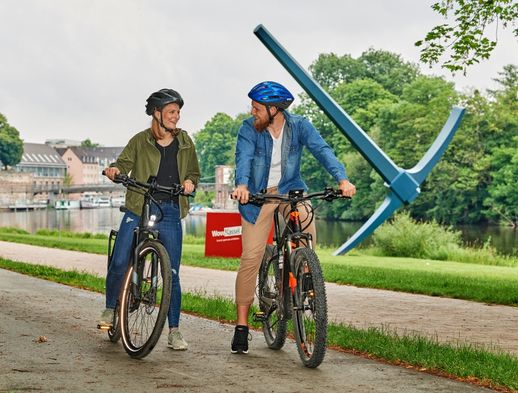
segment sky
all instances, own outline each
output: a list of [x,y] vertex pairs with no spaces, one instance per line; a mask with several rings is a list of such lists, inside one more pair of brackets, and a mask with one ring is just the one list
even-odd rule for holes
[[[43,143],[49,139],[91,140],[104,146],[124,146],[132,135],[150,126],[150,118],[144,113],[146,97],[165,86],[179,91],[185,102],[178,125],[193,135],[219,111],[232,116],[249,110],[250,104],[247,94],[252,86],[263,80],[275,80],[283,84],[297,96],[303,90],[253,33],[255,27],[262,23],[271,33],[306,70],[321,53],[349,54],[355,58],[370,48],[387,50],[401,55],[405,61],[419,63],[419,49],[414,46],[433,26],[446,22],[430,8],[434,1],[422,0],[318,0],[265,0],[261,1],[211,0],[1,0],[0,5],[0,111],[19,132],[24,142]],[[458,91],[495,88],[493,80],[507,63],[518,64],[518,43],[509,30],[498,32],[499,43],[490,60],[469,69],[467,75],[452,76],[438,67],[420,66],[424,74],[441,75],[454,82]]]

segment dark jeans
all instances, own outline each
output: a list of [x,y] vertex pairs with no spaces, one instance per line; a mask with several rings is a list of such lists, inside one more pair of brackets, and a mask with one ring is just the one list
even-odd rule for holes
[[[169,327],[177,327],[179,324],[181,304],[181,290],[179,276],[180,263],[182,248],[182,229],[178,204],[172,203],[161,203],[160,206],[163,211],[163,218],[156,226],[160,234],[159,238],[164,245],[169,255],[172,273],[172,282],[171,301],[168,313],[168,317]],[[131,246],[133,239],[134,228],[138,225],[139,217],[131,212],[127,211],[123,217],[116,240],[111,263],[106,278],[106,308],[115,308],[121,285],[128,266],[132,251]],[[150,213],[160,216],[159,211],[156,205],[152,204]]]

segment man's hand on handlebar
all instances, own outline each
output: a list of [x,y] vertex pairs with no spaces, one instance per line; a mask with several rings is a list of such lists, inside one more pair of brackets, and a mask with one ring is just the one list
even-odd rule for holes
[[238,185],[231,195],[231,198],[239,201],[239,203],[244,204],[248,203],[250,194],[246,185]]
[[339,184],[339,189],[341,192],[342,196],[350,198],[354,196],[356,192],[356,187],[351,183],[347,180],[341,180]]
[[115,177],[120,174],[120,170],[118,168],[114,167],[109,167],[104,169],[103,174],[111,180],[114,181]]

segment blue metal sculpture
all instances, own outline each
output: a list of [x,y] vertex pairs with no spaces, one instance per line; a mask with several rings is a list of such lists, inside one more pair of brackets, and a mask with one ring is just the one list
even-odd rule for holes
[[260,25],[255,28],[254,33],[324,112],[359,152],[383,178],[389,191],[384,201],[367,222],[336,251],[334,255],[342,254],[352,249],[369,235],[388,218],[403,204],[408,204],[414,200],[420,192],[420,185],[435,166],[445,151],[459,126],[464,113],[464,108],[457,107],[453,108],[448,119],[439,135],[423,157],[412,169],[406,170],[397,166],[376,144],[297,62],[290,55],[273,37],[264,26]]

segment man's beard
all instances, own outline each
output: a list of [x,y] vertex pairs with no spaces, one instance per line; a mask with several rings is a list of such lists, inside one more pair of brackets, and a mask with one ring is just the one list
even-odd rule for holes
[[257,131],[261,132],[265,130],[270,124],[270,123],[269,119],[266,119],[262,120],[258,118],[255,118],[254,123],[254,127]]

